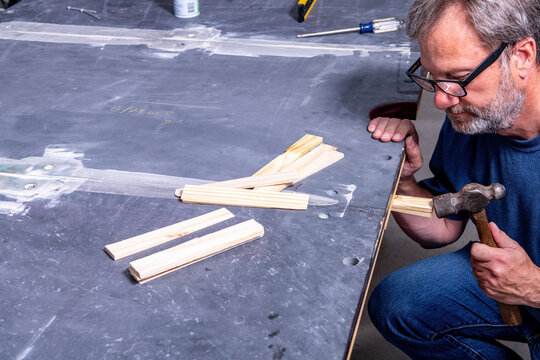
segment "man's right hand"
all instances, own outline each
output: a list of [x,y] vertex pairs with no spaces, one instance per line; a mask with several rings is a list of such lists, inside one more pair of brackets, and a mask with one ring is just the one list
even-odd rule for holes
[[405,150],[407,157],[403,167],[399,184],[399,188],[406,187],[415,183],[413,176],[422,166],[423,160],[420,149],[418,145],[418,135],[412,122],[408,119],[404,119],[381,117],[372,119],[368,126],[368,131],[372,133],[373,138],[385,142],[391,141],[398,142],[405,139]]
[[[373,134],[373,138],[385,142],[392,141],[397,142],[405,139],[405,146],[406,158],[397,188],[397,193],[406,195],[422,197],[431,197],[433,196],[427,189],[420,187],[413,176],[422,166],[423,161],[418,142],[418,135],[414,126],[410,120],[403,119],[378,117],[372,120],[368,126],[368,131]],[[453,242],[457,240],[462,234],[466,224],[466,220],[452,220],[448,218],[439,219],[435,214],[428,218],[394,212],[394,217],[401,228],[406,234],[425,248],[433,248],[440,247]]]

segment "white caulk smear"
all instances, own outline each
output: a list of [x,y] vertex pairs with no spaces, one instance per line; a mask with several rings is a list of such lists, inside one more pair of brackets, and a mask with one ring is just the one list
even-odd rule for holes
[[19,160],[0,157],[0,194],[8,198],[14,199],[14,202],[0,201],[0,214],[14,215],[23,213],[29,210],[22,204],[30,202],[35,199],[47,199],[51,208],[57,204],[61,195],[69,194],[76,190],[90,192],[160,198],[173,198],[174,190],[187,184],[197,185],[210,182],[205,180],[135,172],[109,170],[85,169],[82,160],[84,154],[57,146],[48,146],[42,157],[30,157]]
[[350,203],[353,198],[354,191],[357,189],[357,186],[353,184],[340,184],[339,183],[338,188],[344,191],[339,191],[339,195],[340,194],[345,198],[346,202],[345,206],[342,212],[336,212],[331,214],[334,216],[339,217],[343,217]]
[[[19,160],[0,157],[0,194],[15,201],[0,201],[0,213],[5,215],[26,214],[30,208],[24,204],[36,199],[45,199],[49,201],[48,206],[53,207],[59,203],[59,196],[77,191],[156,198],[174,199],[174,190],[189,185],[199,185],[206,184],[213,181],[192,178],[137,172],[85,168],[82,161],[84,154],[59,146],[51,146],[47,147],[42,157],[30,157]],[[326,206],[336,204],[336,200],[320,196],[310,195],[310,205]]]
[[399,45],[359,45],[320,43],[311,43],[304,40],[289,41],[249,38],[236,38],[221,35],[221,31],[212,27],[199,26],[169,30],[132,29],[114,27],[65,25],[31,22],[10,21],[0,24],[0,39],[26,41],[57,43],[82,44],[99,47],[107,45],[145,45],[151,49],[157,50],[156,54],[158,58],[168,59],[188,50],[197,49],[214,54],[237,56],[265,56],[298,57],[307,58],[322,55],[349,56],[358,53],[367,57],[370,53],[395,52],[410,56],[410,46],[406,43]]
[[26,211],[30,210],[25,205],[21,203],[4,201],[0,201],[0,214],[5,215],[12,216],[18,214],[25,214],[25,210]]
[[56,318],[55,314],[49,321],[46,325],[38,330],[33,336],[25,348],[16,358],[16,360],[22,360],[26,358],[31,352],[33,349],[35,343],[43,334],[47,329],[53,323]]

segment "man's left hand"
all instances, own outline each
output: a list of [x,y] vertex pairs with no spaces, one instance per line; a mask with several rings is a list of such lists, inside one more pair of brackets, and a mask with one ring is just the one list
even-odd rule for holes
[[522,247],[497,227],[494,223],[489,223],[493,238],[500,248],[495,248],[479,243],[472,244],[471,253],[471,262],[480,287],[489,297],[505,304],[528,305],[536,308],[540,307],[540,269],[535,265]]

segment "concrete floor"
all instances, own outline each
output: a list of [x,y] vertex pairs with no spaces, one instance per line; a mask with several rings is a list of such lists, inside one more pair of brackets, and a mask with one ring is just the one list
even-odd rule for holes
[[[426,258],[457,250],[472,240],[477,240],[477,234],[473,224],[469,223],[465,232],[457,242],[441,249],[427,250],[422,248],[403,233],[392,217],[385,231],[370,287],[370,291],[388,274],[405,266]],[[405,354],[385,340],[374,327],[370,320],[366,309],[364,311],[358,331],[355,348],[352,356],[353,360],[401,360],[410,359]],[[444,113],[436,109],[433,104],[433,93],[424,93],[415,125],[419,134],[421,148],[424,160],[424,166],[416,175],[417,180],[432,176],[427,166],[437,139],[440,128],[444,120]],[[505,342],[503,343],[512,348],[526,360],[530,360],[530,355],[526,344]]]

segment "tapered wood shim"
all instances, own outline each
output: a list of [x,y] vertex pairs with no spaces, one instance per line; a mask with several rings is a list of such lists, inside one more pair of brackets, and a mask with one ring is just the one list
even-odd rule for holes
[[249,220],[224,229],[189,241],[174,247],[131,262],[129,268],[131,274],[138,282],[143,283],[196,262],[210,257],[214,255],[263,236],[264,232],[263,226],[254,220]]
[[[209,183],[203,186],[223,187],[236,188],[253,188],[263,186],[279,185],[283,184],[285,187],[295,182],[299,179],[299,174],[295,171],[282,171],[284,172],[266,174],[258,176],[253,176],[218,182]],[[181,197],[183,187],[175,190],[175,197]]]
[[279,193],[264,191],[215,187],[211,187],[204,185],[186,185],[182,193],[181,198],[183,202],[190,203],[240,206],[302,210],[306,210],[310,196],[306,194],[290,193]]
[[433,202],[432,198],[426,198],[409,196],[399,195],[395,195],[392,200],[391,210],[393,211],[426,217],[431,217],[433,208]]
[[322,137],[306,134],[300,139],[288,148],[287,148],[285,152],[278,156],[254,174],[256,176],[264,174],[275,173],[281,171],[290,164],[310,151],[322,143],[323,139]]
[[[294,171],[299,175],[297,180],[295,183],[308,177],[340,160],[344,157],[343,153],[336,151],[336,147],[325,144],[321,144],[283,169],[286,171]],[[275,185],[273,186],[257,187],[256,190],[273,191],[280,191],[287,187],[287,185]]]
[[223,208],[185,221],[184,221],[162,228],[118,242],[109,244],[105,246],[105,251],[115,260],[117,260],[172,240],[234,217],[233,213]]

